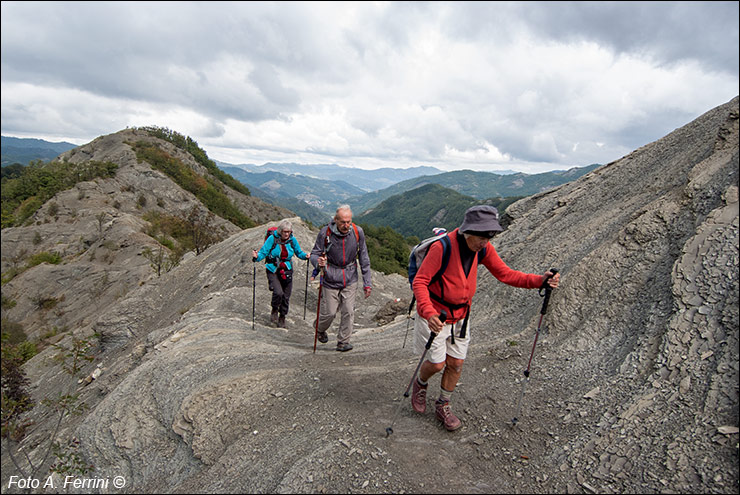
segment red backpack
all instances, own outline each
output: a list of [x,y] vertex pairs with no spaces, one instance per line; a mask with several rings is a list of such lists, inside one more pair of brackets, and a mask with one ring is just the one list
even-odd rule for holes
[[271,227],[269,227],[266,232],[264,240],[266,241],[268,238],[276,232],[278,228],[275,226]]

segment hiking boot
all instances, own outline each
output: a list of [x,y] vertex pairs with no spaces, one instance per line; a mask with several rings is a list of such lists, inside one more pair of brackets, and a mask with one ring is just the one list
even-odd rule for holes
[[451,408],[449,401],[440,402],[439,400],[435,403],[436,411],[436,415],[437,419],[441,421],[446,429],[449,431],[453,431],[458,429],[461,425],[461,421],[452,413]]
[[277,324],[278,328],[286,328],[285,317],[284,315],[280,315],[278,319]]
[[278,309],[273,309],[271,313],[271,320],[272,324],[277,324],[278,322],[279,313]]
[[318,338],[319,342],[323,343],[327,343],[328,341],[328,336],[327,332],[323,331],[325,332],[318,332]]
[[424,413],[426,410],[426,398],[427,386],[422,386],[416,378],[413,383],[413,387],[411,399],[412,406],[414,410],[418,413]]
[[342,352],[348,351],[353,349],[353,346],[349,343],[338,343],[337,346],[336,350]]

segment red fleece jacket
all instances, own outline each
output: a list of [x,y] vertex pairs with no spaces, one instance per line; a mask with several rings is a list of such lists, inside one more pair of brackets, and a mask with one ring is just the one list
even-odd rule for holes
[[[439,314],[442,309],[448,313],[447,323],[453,323],[465,317],[466,311],[464,307],[452,310],[435,300],[430,299],[430,290],[438,297],[442,294],[439,281],[430,285],[431,280],[442,264],[443,247],[441,242],[435,242],[430,247],[414,279],[412,289],[417,301],[417,312],[422,318],[427,319]],[[461,261],[456,229],[449,234],[450,242],[450,257],[448,265],[441,279],[443,286],[444,300],[453,305],[466,305],[470,303],[475,293],[477,284],[477,268],[478,264],[474,262],[467,277],[465,277]],[[502,282],[515,287],[534,289],[542,287],[543,275],[525,273],[514,270],[508,267],[499,256],[490,241],[486,248],[486,253],[481,262],[489,271],[492,275]]]

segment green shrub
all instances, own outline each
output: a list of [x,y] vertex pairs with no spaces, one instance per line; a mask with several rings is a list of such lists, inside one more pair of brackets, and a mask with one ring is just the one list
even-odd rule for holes
[[22,326],[23,325],[17,322],[11,321],[6,318],[2,318],[1,330],[2,334],[2,342],[14,345],[16,345],[23,341],[27,338]]
[[76,164],[65,163],[54,161],[48,163],[38,160],[24,168],[18,177],[2,180],[2,228],[22,225],[47,201],[59,192],[70,189],[80,182],[100,177],[106,178],[115,175],[118,165],[111,162],[90,161]]
[[139,129],[147,132],[150,136],[165,140],[171,143],[177,147],[191,154],[196,161],[203,166],[216,178],[231,188],[247,196],[251,195],[249,189],[243,184],[235,179],[230,175],[222,170],[211,160],[207,156],[206,152],[199,147],[197,142],[176,132],[169,129],[155,126],[140,127]]
[[210,211],[244,229],[253,227],[257,224],[239,210],[224,193],[222,185],[198,174],[180,160],[171,156],[165,151],[156,146],[146,142],[140,141],[132,145],[136,153],[138,160],[147,162],[154,168],[163,172],[181,187],[195,195]]
[[29,268],[45,262],[51,264],[58,264],[62,261],[61,257],[58,253],[42,252],[30,257],[27,264],[27,268]]

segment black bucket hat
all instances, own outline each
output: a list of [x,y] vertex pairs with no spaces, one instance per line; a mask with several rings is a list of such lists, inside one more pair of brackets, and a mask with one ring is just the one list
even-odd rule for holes
[[463,223],[459,229],[460,232],[487,238],[492,238],[498,232],[504,231],[499,223],[499,215],[497,209],[489,205],[478,205],[470,208],[466,211]]

